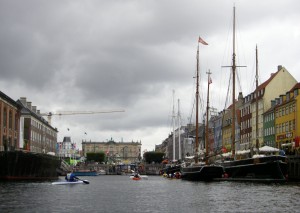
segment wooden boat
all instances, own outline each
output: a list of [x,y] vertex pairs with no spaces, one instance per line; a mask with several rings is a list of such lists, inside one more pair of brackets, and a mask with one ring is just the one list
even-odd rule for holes
[[[200,164],[198,161],[198,149],[199,145],[198,130],[198,111],[199,89],[199,43],[201,43],[205,45],[207,45],[207,43],[199,37],[198,43],[197,54],[197,65],[196,88],[196,129],[195,142],[196,140],[195,147],[195,163],[192,165],[185,167],[182,166],[180,169],[181,173],[181,178],[186,180],[199,181],[209,181],[214,179],[215,178],[221,178],[224,172],[223,167],[219,165],[215,165],[211,164],[208,163],[208,155],[209,151],[208,146],[208,126],[209,94],[207,97],[206,121],[206,138],[205,143],[206,151],[205,164]],[[208,72],[208,95],[209,93],[209,86],[211,82],[210,76],[211,72]]]
[[[231,67],[233,80],[232,79],[233,85],[232,114],[232,145],[232,154],[233,158],[231,161],[221,162],[220,165],[223,166],[226,174],[227,180],[249,181],[270,182],[284,182],[287,180],[288,168],[287,161],[285,156],[280,156],[276,155],[270,156],[260,156],[256,158],[251,158],[240,160],[236,160],[235,149],[235,119],[236,115],[235,104],[235,71],[237,67],[242,67],[235,64],[236,59],[235,46],[235,8],[234,6],[233,25],[233,50],[232,59],[233,63]],[[256,150],[259,150],[258,131],[258,96],[258,73],[257,46],[256,48],[256,99],[255,97],[256,105]]]

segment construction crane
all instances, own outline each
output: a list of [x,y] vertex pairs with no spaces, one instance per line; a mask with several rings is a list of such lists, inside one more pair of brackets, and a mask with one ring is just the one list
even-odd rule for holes
[[46,113],[42,113],[39,115],[43,116],[47,116],[48,122],[51,126],[51,120],[52,116],[58,115],[59,116],[72,115],[89,114],[95,114],[106,113],[110,113],[125,112],[125,110],[109,110],[105,111],[60,111],[53,113],[52,112]]

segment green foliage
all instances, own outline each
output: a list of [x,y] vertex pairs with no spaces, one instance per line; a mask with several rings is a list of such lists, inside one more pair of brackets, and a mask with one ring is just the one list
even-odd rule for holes
[[143,156],[145,161],[148,163],[152,163],[153,162],[157,163],[161,163],[163,159],[164,153],[160,152],[156,152],[152,151],[150,152],[145,152]]
[[87,153],[87,157],[86,155],[87,161],[91,161],[98,162],[100,163],[105,161],[105,153],[103,152],[100,152],[96,153]]

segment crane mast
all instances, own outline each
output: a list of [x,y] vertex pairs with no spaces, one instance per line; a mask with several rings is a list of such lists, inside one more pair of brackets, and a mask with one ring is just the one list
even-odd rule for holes
[[46,113],[42,113],[39,115],[43,116],[47,116],[48,122],[51,126],[51,120],[52,116],[56,116],[56,115],[60,116],[71,115],[76,115],[97,114],[110,113],[125,112],[125,110],[106,110],[102,111],[60,111],[52,113],[53,112]]

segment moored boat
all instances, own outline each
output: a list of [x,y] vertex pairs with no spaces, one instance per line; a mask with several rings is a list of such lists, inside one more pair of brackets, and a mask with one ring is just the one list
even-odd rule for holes
[[45,180],[58,179],[58,175],[57,170],[60,166],[61,162],[59,157],[46,154],[39,153],[27,152],[19,150],[20,151],[0,151],[0,180]]
[[93,170],[92,171],[90,170],[79,170],[71,172],[76,176],[96,176],[98,175],[97,171]]
[[[205,163],[199,163],[198,160],[198,150],[199,144],[198,139],[199,141],[198,134],[198,110],[199,88],[199,43],[202,43],[204,45],[208,45],[206,42],[199,37],[198,43],[197,54],[197,65],[196,88],[196,124],[195,147],[195,163],[189,166],[183,166],[180,168],[181,174],[181,178],[186,180],[199,181],[210,181],[216,178],[220,178],[223,176],[224,172],[223,167],[219,165],[209,164],[208,149],[208,124],[209,104],[209,95],[207,96],[206,119],[206,124],[205,137],[206,135],[205,144],[206,149],[205,158]],[[209,86],[211,82],[210,76],[211,72],[208,72],[208,95],[209,93]]]
[[224,168],[227,178],[223,180],[249,181],[264,182],[286,182],[288,177],[288,169],[287,160],[285,156],[273,155],[271,156],[262,156],[255,158],[251,158],[240,160],[226,161],[221,164]]
[[207,165],[203,164],[205,165],[196,165],[187,167],[183,167],[181,171],[181,178],[183,179],[197,181],[209,181],[213,180],[217,178],[222,178],[224,171],[223,167],[218,165]]
[[[235,64],[236,60],[235,45],[235,8],[234,6],[233,23],[233,50],[232,59],[233,63],[231,67],[232,69],[232,87],[233,85],[232,91],[233,95],[232,106],[232,124],[231,143],[232,157],[231,161],[224,161],[219,164],[224,167],[226,179],[225,180],[249,181],[270,182],[283,182],[287,181],[288,168],[287,161],[285,156],[275,155],[271,155],[267,156],[261,155],[252,156],[251,158],[236,160],[235,145],[236,142],[235,137],[236,127],[236,122],[235,97],[235,73],[237,65]],[[255,119],[256,124],[255,125],[256,150],[258,153],[260,149],[259,145],[258,112],[259,111],[258,104],[259,94],[258,83],[258,79],[257,46],[256,49],[256,79],[255,102],[255,110],[256,114]]]

